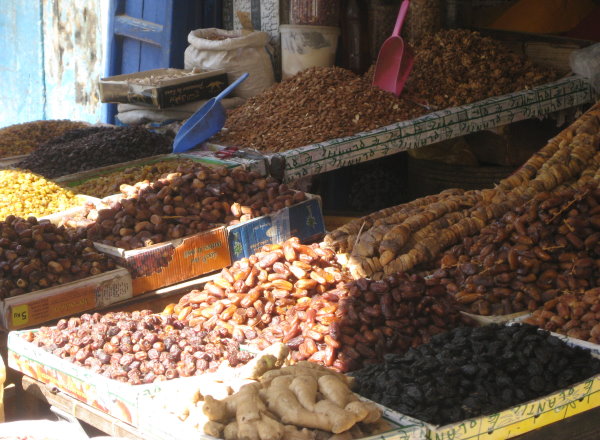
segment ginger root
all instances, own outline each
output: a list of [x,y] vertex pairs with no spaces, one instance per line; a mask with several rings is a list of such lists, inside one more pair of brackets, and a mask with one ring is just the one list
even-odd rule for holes
[[292,381],[289,386],[290,389],[296,396],[301,405],[306,409],[310,411],[314,410],[317,398],[318,384],[317,380],[312,376],[297,376]]
[[202,403],[202,415],[207,420],[202,424],[205,433],[210,432],[219,433],[227,440],[312,440],[329,438],[340,440],[362,437],[362,433],[378,426],[377,422],[381,419],[381,412],[375,403],[362,401],[350,389],[349,382],[345,377],[326,368],[306,362],[276,370],[266,371],[258,381],[242,386],[238,392],[219,401],[208,394]]

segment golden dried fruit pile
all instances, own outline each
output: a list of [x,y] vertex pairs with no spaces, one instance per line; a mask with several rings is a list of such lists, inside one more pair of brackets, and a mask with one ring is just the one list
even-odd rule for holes
[[0,129],[0,158],[28,154],[43,143],[50,139],[61,135],[68,131],[84,127],[88,125],[87,123],[67,120],[42,120],[13,125]]
[[160,178],[163,174],[175,172],[182,166],[191,166],[194,162],[190,160],[177,159],[159,162],[142,166],[131,167],[105,175],[90,179],[72,188],[78,193],[101,198],[118,193],[122,184],[134,185],[135,183],[147,180],[151,182]]
[[82,200],[71,191],[63,188],[53,182],[49,181],[38,175],[25,170],[0,170],[0,220],[12,215],[26,218],[31,215],[39,217],[62,211],[81,204]]

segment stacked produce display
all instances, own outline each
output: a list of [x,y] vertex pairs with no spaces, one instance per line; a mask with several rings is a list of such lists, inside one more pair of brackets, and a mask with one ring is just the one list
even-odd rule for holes
[[280,152],[374,129],[429,113],[433,109],[441,109],[470,103],[486,98],[529,88],[558,79],[558,74],[550,69],[534,66],[530,61],[507,50],[501,43],[468,30],[446,30],[422,40],[415,50],[415,64],[406,91],[400,98],[372,86],[372,69],[362,77],[340,67],[320,67],[308,69],[271,87],[230,112],[224,131],[215,138],[216,143],[254,149],[266,152]]
[[[311,240],[299,239],[288,210],[315,197],[248,169],[208,166],[185,158],[153,157],[171,152],[172,139],[139,127],[84,127],[61,124],[43,144],[33,135],[29,155],[12,170],[0,170],[0,299],[3,316],[25,322],[9,337],[9,365],[76,398],[159,439],[196,438],[200,435],[236,440],[341,440],[367,438],[454,438],[443,430],[462,421],[497,439],[507,418],[523,432],[554,422],[555,404],[581,412],[600,405],[593,395],[600,386],[600,189],[600,103],[596,105],[491,190],[452,189],[375,212]],[[444,108],[524,89],[556,79],[557,73],[543,70],[474,32],[451,30],[426,37],[417,45],[415,70],[403,99],[371,87],[372,71],[360,77],[339,68],[312,68],[275,86],[233,111],[217,143],[279,152],[372,129]],[[221,246],[232,263],[214,273],[199,288],[182,290],[183,295],[160,310],[102,311],[112,297],[131,297],[136,278],[155,276],[164,287],[170,270],[189,269],[209,252],[212,259]],[[127,296],[105,283],[80,292],[74,283],[116,269],[129,275]],[[95,298],[97,306],[70,313],[62,294],[40,302],[39,290],[70,284],[70,295]],[[30,312],[52,307],[65,310],[56,324],[33,329],[25,324]],[[255,222],[248,232],[257,250],[235,258],[228,253],[241,243],[231,230]],[[191,243],[178,261],[174,256],[181,242],[219,229],[222,241]],[[152,162],[99,170],[94,169],[142,158]],[[29,294],[39,302],[8,304]],[[306,227],[316,220],[307,206]],[[518,423],[535,416],[534,428]],[[481,428],[498,414],[492,428]],[[102,198],[83,201],[80,194]]]

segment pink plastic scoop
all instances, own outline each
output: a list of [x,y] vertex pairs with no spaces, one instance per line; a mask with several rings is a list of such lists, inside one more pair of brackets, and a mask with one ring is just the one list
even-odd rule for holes
[[400,36],[400,32],[409,7],[409,0],[404,0],[400,7],[396,23],[392,34],[383,44],[380,50],[375,68],[373,80],[373,85],[399,96],[402,91],[414,64],[414,54],[411,48],[404,41]]

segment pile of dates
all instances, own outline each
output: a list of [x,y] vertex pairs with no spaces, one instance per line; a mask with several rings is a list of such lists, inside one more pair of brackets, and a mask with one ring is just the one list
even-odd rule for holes
[[532,313],[530,317],[526,318],[524,322],[541,328],[550,331],[565,334],[570,337],[588,341],[596,344],[600,344],[600,286],[583,292],[565,293],[546,303],[541,307]]
[[153,182],[143,181],[132,186],[121,185],[122,197],[106,201],[109,207],[90,210],[81,222],[86,228],[85,233],[88,239],[128,250],[142,247],[195,234],[224,224],[232,225],[274,212],[305,200],[305,193],[291,190],[284,184],[280,184],[271,178],[260,177],[257,173],[238,168],[231,170],[224,168],[214,168],[193,164]]
[[578,191],[571,189],[555,193],[540,193],[527,203],[506,214],[499,220],[485,227],[478,236],[465,238],[461,244],[452,248],[441,257],[441,268],[434,275],[467,311],[481,315],[503,315],[527,310],[533,311],[546,302],[552,300],[562,291],[580,291],[600,286],[600,188],[596,185],[586,187]]
[[236,343],[211,335],[206,332],[198,332],[170,316],[157,315],[147,310],[129,313],[119,312],[102,315],[95,313],[60,320],[55,328],[42,327],[37,333],[25,332],[22,336],[28,341],[59,357],[109,378],[134,385],[143,384],[202,374],[207,371],[215,371],[225,359],[233,367],[247,362],[254,356],[246,351],[241,351]]
[[104,254],[97,252],[90,240],[80,240],[65,227],[58,227],[46,220],[38,220],[34,217],[24,218],[9,215],[0,224],[0,299],[11,297],[81,279],[115,269],[115,262]]
[[368,366],[354,373],[357,386],[355,391],[361,395],[395,410],[433,424],[447,424],[486,414],[491,414],[523,402],[543,396],[586,379],[600,372],[600,360],[592,357],[589,352],[581,348],[569,346],[560,339],[529,325],[502,326],[491,325],[477,328],[458,328],[446,333],[434,336],[429,343],[410,350],[404,355],[387,355],[383,364]]
[[260,349],[278,342],[286,343],[291,350],[293,361],[309,360],[345,372],[359,368],[364,364],[380,361],[386,353],[398,353],[428,341],[431,336],[466,323],[465,318],[459,313],[441,285],[416,276],[392,275],[380,281],[351,280],[350,276],[337,262],[333,251],[323,248],[316,244],[304,245],[295,237],[281,244],[267,245],[261,251],[222,270],[220,276],[205,285],[203,291],[195,290],[182,297],[178,304],[170,307],[165,311],[198,331],[208,331]]

